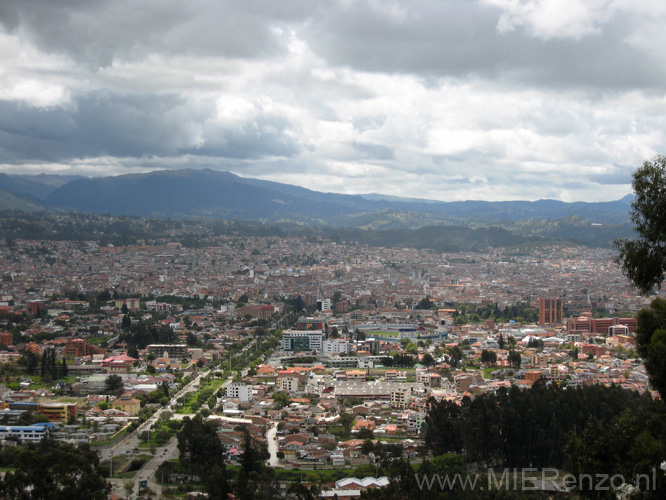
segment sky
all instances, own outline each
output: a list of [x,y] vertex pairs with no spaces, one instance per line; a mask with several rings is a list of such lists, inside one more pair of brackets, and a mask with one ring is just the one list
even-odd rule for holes
[[208,168],[330,192],[353,194],[370,193],[442,200],[515,200],[610,201],[631,193],[631,174],[643,162],[666,151],[666,8],[664,0],[187,0],[2,0],[0,7],[0,172],[11,174],[47,173],[104,176],[183,168]]

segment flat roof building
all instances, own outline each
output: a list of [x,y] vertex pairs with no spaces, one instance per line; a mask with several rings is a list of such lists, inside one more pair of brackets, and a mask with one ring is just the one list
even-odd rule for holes
[[283,332],[282,337],[282,349],[286,352],[302,352],[315,350],[319,351],[323,348],[324,334],[322,331],[309,331],[288,330]]

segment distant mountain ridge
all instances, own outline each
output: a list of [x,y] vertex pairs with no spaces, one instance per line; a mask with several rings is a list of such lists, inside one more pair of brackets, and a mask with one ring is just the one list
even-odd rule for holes
[[629,222],[628,214],[633,197],[629,196],[617,201],[568,203],[554,200],[489,202],[483,201],[462,201],[448,202],[397,197],[379,194],[349,195],[319,192],[292,185],[243,177],[224,171],[185,169],[157,171],[109,177],[63,179],[59,182],[58,176],[15,176],[0,174],[0,190],[5,190],[34,209],[39,205],[51,209],[150,217],[202,217],[235,220],[255,220],[265,222],[285,222],[319,226],[398,229],[421,227],[429,225],[455,225],[488,226],[527,219],[546,220],[579,216],[591,222],[602,224],[624,224]]

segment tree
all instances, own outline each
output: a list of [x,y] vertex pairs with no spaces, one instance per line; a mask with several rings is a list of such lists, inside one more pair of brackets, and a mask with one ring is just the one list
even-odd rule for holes
[[116,394],[122,392],[124,386],[122,378],[118,374],[113,374],[108,376],[105,380],[105,391],[109,393]]
[[659,393],[662,399],[666,400],[666,358],[666,300],[657,298],[652,301],[650,306],[639,311],[637,318],[636,343],[638,354],[642,357],[652,385]]
[[281,392],[275,392],[273,395],[273,399],[278,406],[278,410],[279,409],[286,407],[290,402],[290,398],[288,393],[279,391]]
[[462,448],[462,437],[460,431],[460,424],[462,411],[460,406],[450,401],[444,400],[438,402],[431,398],[428,402],[430,405],[430,409],[426,418],[425,429],[424,433],[426,446],[432,451],[435,456],[450,452],[459,452]]
[[519,369],[521,365],[521,356],[517,351],[513,350],[511,350],[508,356],[508,361],[511,366],[516,369]]
[[647,161],[633,173],[633,179],[632,184],[636,197],[631,206],[630,218],[635,225],[635,229],[639,236],[639,240],[615,240],[615,247],[620,251],[615,261],[620,264],[628,278],[641,292],[646,293],[652,292],[656,288],[660,289],[665,276],[666,266],[666,157],[659,155]]
[[4,480],[0,484],[0,498],[25,500],[46,498],[56,500],[107,499],[110,486],[105,480],[101,472],[98,455],[86,445],[76,448],[72,445],[59,442],[44,438],[40,443],[28,447],[17,452],[14,465],[16,469],[6,473]]
[[416,307],[418,309],[426,310],[431,309],[435,304],[428,298],[430,297],[425,297],[419,301]]
[[263,460],[265,455],[258,449],[253,440],[247,427],[243,427],[243,453],[240,458],[240,470],[236,480],[236,488],[239,495],[240,499],[248,499],[253,498],[255,482],[257,476],[264,468]]
[[59,372],[57,367],[55,349],[52,348],[44,350],[41,360],[41,372],[42,380],[46,382],[50,382],[59,376]]
[[497,356],[495,352],[490,350],[484,349],[483,349],[481,353],[481,361],[482,363],[491,364],[495,364],[497,360]]
[[127,349],[127,356],[137,359],[139,359],[139,353],[137,347],[134,345],[129,345]]
[[37,366],[39,362],[39,356],[30,350],[24,349],[21,353],[21,355],[19,359],[19,363],[23,366],[25,366],[28,374],[33,374],[36,372]]
[[226,478],[224,460],[226,454],[223,446],[216,433],[215,429],[211,423],[203,421],[201,417],[197,416],[191,420],[188,416],[182,420],[182,427],[177,436],[180,461],[184,470],[199,476],[206,485],[210,488],[214,486],[220,490],[229,491],[227,485],[218,485],[216,481],[208,484],[211,476],[221,480],[222,477]]
[[456,345],[446,349],[449,361],[452,367],[456,368],[463,358],[463,353],[459,346]]
[[366,438],[363,443],[363,444],[361,448],[361,453],[365,455],[367,455],[375,450],[375,446],[371,439],[370,438]]
[[132,326],[132,322],[128,314],[125,314],[122,319],[121,326],[123,330],[127,330]]
[[435,360],[430,353],[425,353],[422,358],[421,362],[424,366],[428,367],[434,364]]
[[132,496],[134,489],[134,485],[133,481],[126,481],[123,487],[124,488],[127,500],[129,500]]

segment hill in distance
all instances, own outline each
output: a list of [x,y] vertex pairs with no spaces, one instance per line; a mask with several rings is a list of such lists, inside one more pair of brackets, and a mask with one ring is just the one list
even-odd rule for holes
[[578,244],[607,247],[617,238],[632,238],[634,234],[628,215],[633,195],[616,201],[596,203],[568,203],[552,200],[496,202],[473,201],[449,202],[396,197],[379,194],[347,195],[319,192],[287,184],[240,177],[226,171],[183,169],[95,178],[69,177],[53,175],[15,176],[0,174],[0,210],[70,212],[163,218],[191,218],[276,224],[286,227],[330,228],[342,236],[373,245],[410,245],[444,250],[451,248],[467,249],[503,245],[510,246],[531,241],[566,241]]
[[452,202],[399,198],[380,195],[347,195],[318,192],[287,184],[240,177],[228,172],[186,169],[160,171],[111,177],[75,179],[52,190],[42,198],[44,206],[82,212],[161,217],[204,217],[237,220],[257,220],[265,222],[282,222],[339,227],[394,228],[430,225],[456,225],[464,221],[488,224],[527,219],[559,219],[578,215],[592,222],[606,224],[627,223],[631,197],[616,201],[595,203],[568,203],[552,200],[496,202],[472,201]]

